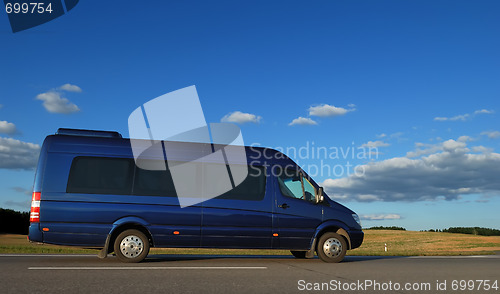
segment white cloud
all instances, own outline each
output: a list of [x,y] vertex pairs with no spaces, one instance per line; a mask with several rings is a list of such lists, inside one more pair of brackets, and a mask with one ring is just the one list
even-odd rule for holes
[[481,109],[482,110],[477,110],[475,111],[471,114],[468,113],[466,114],[457,115],[452,117],[436,117],[435,116],[434,121],[466,121],[477,115],[482,114],[493,114],[494,112],[493,110]]
[[0,121],[0,133],[11,135],[9,134],[13,134],[17,132],[16,126],[12,123],[5,121]]
[[361,220],[392,220],[401,219],[401,215],[397,214],[366,214],[364,215],[360,215]]
[[491,148],[483,146],[474,146],[472,148],[471,146],[471,150],[474,152],[479,153],[492,153],[494,150]]
[[[416,159],[406,157],[398,157],[376,162],[371,162],[358,168],[358,174],[353,174],[348,177],[337,179],[328,179],[323,182],[324,187],[334,199],[355,200],[364,202],[377,201],[405,201],[409,202],[441,199],[452,200],[458,199],[462,195],[474,194],[493,195],[500,196],[500,182],[498,178],[500,171],[500,154],[492,152],[479,146],[475,146],[468,148],[466,143],[455,140],[449,140],[433,146],[425,144],[426,148],[434,152]],[[481,153],[470,153],[471,148],[475,152]]]
[[[435,153],[441,151],[447,151],[456,152],[458,149],[462,152],[467,152],[470,150],[466,146],[466,142],[474,140],[468,136],[461,136],[456,140],[449,140],[435,144],[428,144],[419,142],[415,143],[416,149],[413,151],[407,152],[406,157],[413,158],[421,156]],[[441,138],[438,139],[442,140]]]
[[26,142],[21,141],[10,138],[6,138],[0,137],[0,168],[9,169],[22,169],[29,170],[35,168],[36,166],[40,150],[40,146],[37,144]]
[[404,132],[396,132],[390,135],[391,140],[393,138],[400,139],[404,134]]
[[465,136],[460,136],[457,140],[457,141],[461,142],[465,142],[472,141],[475,140],[469,136],[467,136],[463,135]]
[[318,106],[312,106],[308,109],[310,117],[311,116],[327,117],[334,116],[340,116],[352,111],[355,111],[355,108],[348,109],[340,107],[336,107],[332,105],[324,104],[322,104]]
[[259,123],[261,119],[261,117],[253,114],[240,112],[241,111],[234,111],[224,116],[221,120],[221,122],[225,122],[238,123],[242,124],[245,123]]
[[386,140],[390,140],[395,139],[399,141],[404,139],[401,137],[405,134],[402,132],[394,132],[396,133],[388,134],[384,133],[378,134],[375,135],[377,139],[381,139],[386,138]]
[[13,190],[20,193],[30,196],[31,196],[32,192],[32,189],[28,189],[21,187],[19,187],[15,186],[17,187],[12,187],[12,191]]
[[382,141],[380,140],[376,140],[378,141],[368,141],[368,142],[361,145],[360,147],[365,148],[372,148],[385,147],[390,146],[390,144]]
[[484,135],[491,139],[496,139],[500,137],[500,131],[485,131],[480,134],[483,135]]
[[450,153],[461,152],[465,152],[470,151],[466,147],[467,144],[465,142],[457,141],[451,139],[442,143],[442,147],[443,151],[450,152]]
[[62,90],[70,92],[74,92],[81,93],[82,91],[82,90],[79,86],[75,85],[73,85],[68,83],[59,87],[60,90]]
[[288,124],[289,126],[298,125],[317,125],[317,122],[311,119],[312,118],[299,117],[295,119],[294,119]]
[[407,152],[406,157],[410,158],[419,157],[419,156],[431,154],[442,150],[442,145],[440,144],[435,145],[433,144],[428,144],[417,142],[416,144],[415,142],[416,149],[413,151]]
[[43,105],[47,111],[53,113],[57,113],[68,114],[80,111],[79,107],[71,102],[66,98],[62,97],[61,93],[52,90],[47,92],[36,95],[36,99],[43,101]]
[[474,115],[481,114],[492,114],[495,112],[492,110],[483,109],[479,110],[476,110],[474,113]]
[[31,198],[28,198],[23,201],[18,201],[8,200],[4,202],[4,204],[6,207],[13,208],[18,208],[23,209],[22,212],[30,210]]
[[437,121],[465,121],[471,116],[468,114],[462,114],[464,115],[459,115],[452,117],[435,117],[434,120]]

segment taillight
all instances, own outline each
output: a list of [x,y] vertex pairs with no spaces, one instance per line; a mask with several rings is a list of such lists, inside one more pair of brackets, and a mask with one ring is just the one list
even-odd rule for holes
[[30,222],[39,222],[40,220],[40,208],[41,192],[33,192],[32,197],[31,207],[30,214]]

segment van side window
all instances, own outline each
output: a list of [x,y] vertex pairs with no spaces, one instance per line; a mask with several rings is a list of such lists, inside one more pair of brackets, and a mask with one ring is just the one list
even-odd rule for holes
[[[136,167],[133,159],[119,158],[89,157],[76,157],[73,161],[70,171],[67,188],[67,193],[103,194],[125,195],[175,197],[177,196],[170,170],[147,170]],[[259,201],[264,199],[266,183],[266,172],[264,167],[260,166],[252,166],[248,165],[248,175],[245,180],[233,189],[215,198],[224,199]],[[205,180],[200,178],[202,165],[199,165],[193,171],[195,174],[192,180],[193,182]],[[227,171],[226,165],[221,165],[222,170]],[[211,177],[212,180],[217,180],[224,177]],[[212,185],[219,185],[215,181]]]
[[147,170],[136,167],[134,182],[133,195],[146,196],[156,196],[177,197],[174,184],[169,170]]
[[316,191],[315,187],[311,184],[309,180],[302,175],[299,171],[289,169],[285,169],[278,178],[278,182],[280,190],[282,195],[294,198],[301,199],[311,202],[316,202]]
[[260,166],[254,166],[248,165],[248,174],[245,180],[240,184],[233,189],[215,198],[218,199],[225,199],[258,201],[262,201],[265,195],[266,179],[266,172],[264,167]]
[[303,198],[303,192],[302,185],[300,177],[300,173],[298,171],[289,169],[285,169],[278,177],[278,181],[280,190],[283,195],[294,198],[301,199]]
[[67,188],[67,193],[109,194],[126,195],[131,194],[132,183],[132,179],[134,163],[132,159],[114,158],[84,157],[76,157],[73,161],[70,171]]

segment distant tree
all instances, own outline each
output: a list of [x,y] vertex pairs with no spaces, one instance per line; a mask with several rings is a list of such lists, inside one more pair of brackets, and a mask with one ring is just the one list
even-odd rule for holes
[[372,227],[367,229],[376,230],[399,230],[406,231],[406,229],[402,227],[392,226],[375,226],[377,227]]
[[444,231],[443,232],[455,233],[466,234],[478,235],[487,236],[500,236],[500,230],[496,229],[477,227],[451,227],[447,229],[442,230]]
[[29,224],[29,212],[20,212],[9,209],[0,208],[0,233],[21,234],[28,234]]

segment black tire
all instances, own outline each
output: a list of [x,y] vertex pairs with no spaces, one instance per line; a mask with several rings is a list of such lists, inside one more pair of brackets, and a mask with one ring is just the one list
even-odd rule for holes
[[346,253],[347,249],[347,245],[346,241],[343,237],[338,234],[331,232],[327,232],[321,236],[318,243],[317,248],[317,253],[321,260],[325,262],[333,263],[337,263],[342,261]]
[[305,259],[306,257],[306,255],[307,251],[294,251],[292,250],[290,251],[295,258],[301,259]]
[[150,246],[148,237],[145,234],[138,230],[133,229],[129,229],[119,234],[115,240],[114,245],[114,251],[118,259],[123,262],[131,263],[135,263],[140,262],[145,259],[149,252]]

